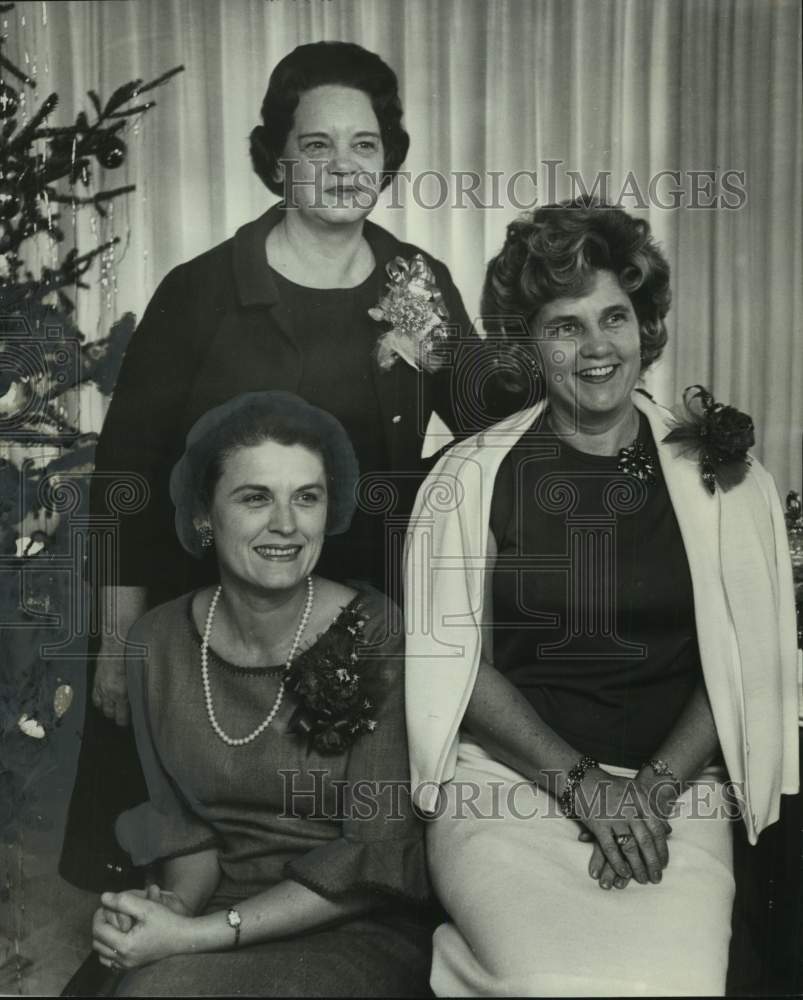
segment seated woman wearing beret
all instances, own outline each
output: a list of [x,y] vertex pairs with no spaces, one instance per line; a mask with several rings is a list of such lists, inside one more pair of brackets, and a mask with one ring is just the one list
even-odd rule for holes
[[211,547],[218,565],[220,581],[149,611],[131,630],[128,681],[137,744],[150,800],[119,817],[118,838],[138,866],[154,866],[159,875],[146,889],[103,894],[93,922],[93,946],[102,963],[118,973],[115,995],[419,995],[427,990],[431,930],[425,915],[428,887],[420,825],[409,807],[401,645],[386,599],[376,591],[355,589],[314,575],[326,535],[345,531],[353,513],[357,463],[349,439],[337,419],[288,392],[247,393],[207,413],[194,425],[171,479],[178,537],[194,556]]

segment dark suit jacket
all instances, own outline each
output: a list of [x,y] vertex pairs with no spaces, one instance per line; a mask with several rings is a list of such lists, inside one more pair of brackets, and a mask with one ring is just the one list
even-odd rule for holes
[[[287,306],[282,301],[265,256],[265,237],[283,215],[275,206],[263,216],[239,229],[233,238],[171,271],[158,287],[130,343],[100,438],[92,490],[92,514],[106,514],[110,474],[138,472],[150,486],[150,500],[140,512],[121,516],[118,583],[149,588],[149,605],[166,600],[213,578],[212,567],[205,569],[182,550],[175,536],[173,507],[168,490],[170,469],[183,452],[186,434],[200,415],[239,393],[267,389],[298,390],[303,360]],[[420,458],[423,435],[434,408],[454,430],[459,420],[453,411],[451,386],[456,383],[452,370],[426,377],[400,360],[386,373],[373,366],[387,452],[395,481],[395,500],[386,513],[405,522],[419,482],[432,463]],[[454,327],[455,356],[482,343],[474,333],[459,294],[445,265],[427,255]],[[401,242],[387,231],[367,221],[364,232],[379,265],[424,251]]]

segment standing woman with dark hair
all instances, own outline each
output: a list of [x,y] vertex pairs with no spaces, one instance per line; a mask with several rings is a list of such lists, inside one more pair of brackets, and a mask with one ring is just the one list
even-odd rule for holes
[[[337,580],[364,579],[384,590],[394,590],[384,522],[387,513],[404,523],[423,472],[422,437],[435,408],[450,425],[448,394],[441,383],[388,351],[377,359],[376,351],[388,327],[374,318],[389,285],[388,264],[403,282],[415,273],[428,291],[428,315],[468,337],[472,328],[446,266],[367,221],[378,195],[401,165],[408,148],[395,74],[378,56],[350,43],[321,42],[299,47],[282,60],[272,74],[262,108],[262,123],[251,134],[251,156],[256,172],[273,193],[284,195],[284,202],[238,230],[234,237],[168,274],[156,292],[129,347],[98,445],[92,506],[95,516],[108,514],[102,493],[111,476],[135,473],[143,478],[151,491],[145,508],[120,520],[119,563],[115,579],[104,583],[102,608],[116,608],[116,629],[104,620],[95,664],[80,763],[60,868],[61,874],[75,884],[102,890],[125,861],[116,850],[110,829],[113,817],[145,795],[128,730],[128,711],[121,643],[132,623],[147,609],[209,580],[212,561],[196,566],[175,540],[168,486],[169,470],[179,457],[186,432],[203,412],[242,392],[272,389],[292,391],[337,416],[355,445],[366,497],[349,530],[327,549],[321,571]],[[379,510],[367,509],[380,493],[390,501]]]

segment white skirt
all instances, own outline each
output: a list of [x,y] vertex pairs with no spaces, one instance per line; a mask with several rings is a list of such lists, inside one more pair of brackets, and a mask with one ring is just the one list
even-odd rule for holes
[[[455,777],[445,788],[438,814],[428,825],[428,853],[434,888],[452,920],[435,931],[431,987],[437,996],[593,996],[724,995],[734,889],[731,829],[722,790],[722,770],[712,768],[702,778],[691,806],[692,790],[678,800],[679,814],[671,819],[670,861],[659,884],[642,885],[632,880],[624,890],[604,890],[587,874],[592,845],[577,841],[578,825],[560,816],[553,797],[525,782],[522,776],[491,758],[477,745],[464,740],[460,747]],[[634,772],[608,768],[618,774],[632,776]]]

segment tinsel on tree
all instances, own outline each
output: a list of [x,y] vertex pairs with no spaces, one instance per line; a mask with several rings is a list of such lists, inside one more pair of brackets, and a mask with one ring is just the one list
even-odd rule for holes
[[[73,690],[58,677],[58,664],[41,655],[42,648],[59,640],[55,620],[67,628],[72,588],[84,587],[79,574],[63,573],[63,557],[68,547],[69,517],[60,516],[59,487],[68,481],[71,490],[86,491],[96,435],[81,432],[77,421],[78,391],[92,382],[106,395],[111,393],[135,319],[128,313],[116,321],[105,339],[89,341],[74,322],[76,296],[95,280],[105,285],[118,236],[84,250],[75,245],[78,214],[93,213],[106,220],[113,204],[133,192],[135,184],[105,187],[94,178],[98,167],[111,172],[126,163],[129,127],[156,105],[149,95],[184,68],[179,66],[151,81],[135,80],[119,86],[105,102],[95,90],[88,91],[87,109],[79,112],[72,124],[53,124],[60,99],[55,92],[38,101],[37,81],[3,52],[7,37],[0,37],[0,830],[7,839],[26,818],[36,774],[42,768],[49,734],[70,705]],[[9,13],[15,4],[0,4],[0,16]]]

